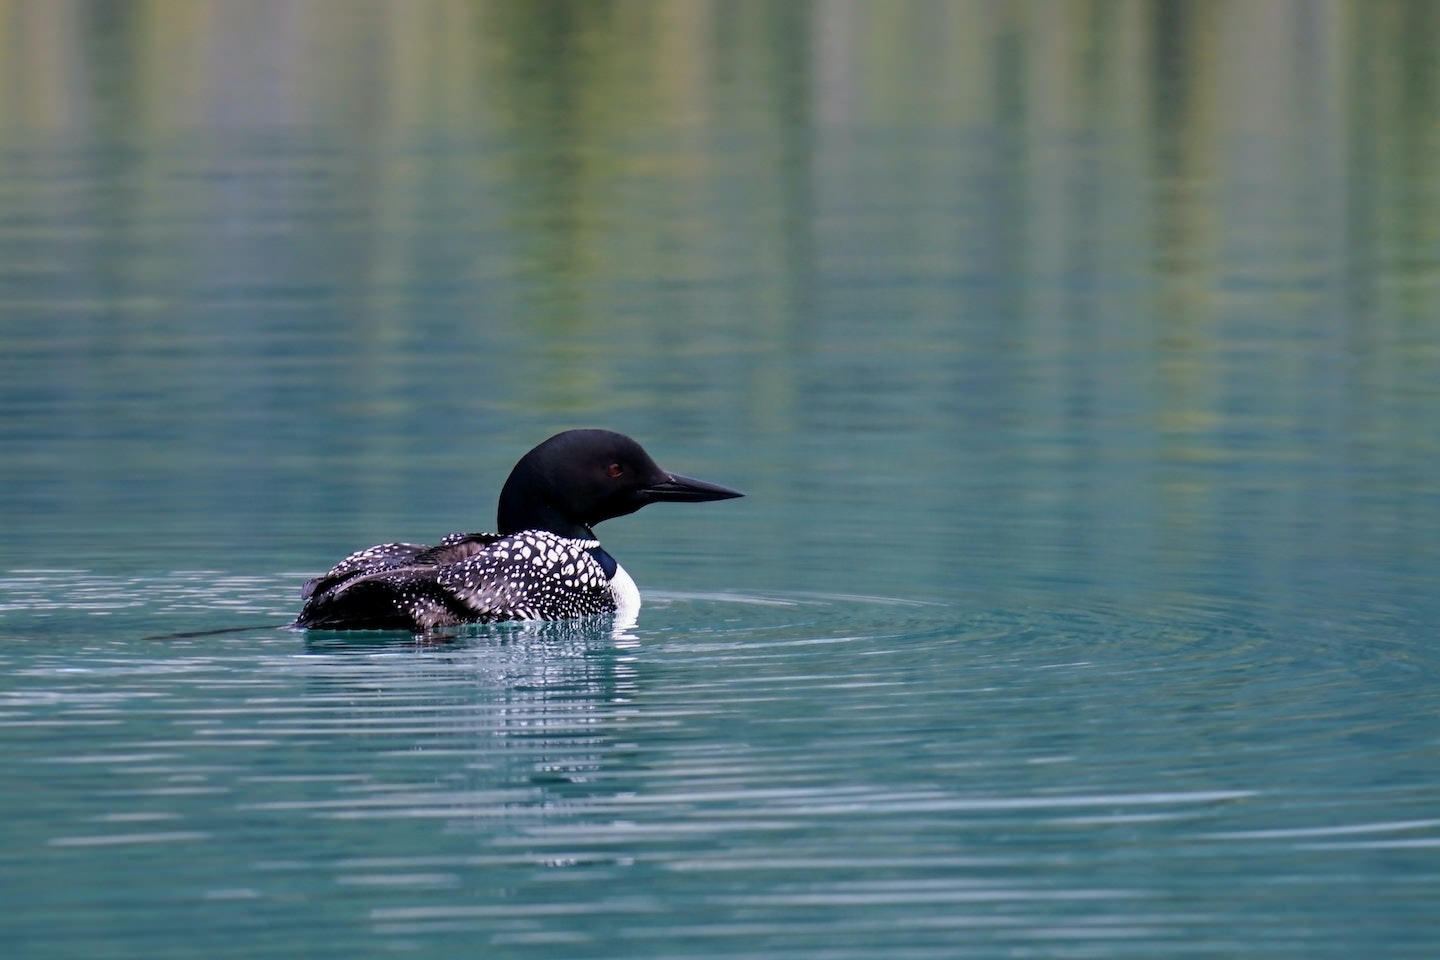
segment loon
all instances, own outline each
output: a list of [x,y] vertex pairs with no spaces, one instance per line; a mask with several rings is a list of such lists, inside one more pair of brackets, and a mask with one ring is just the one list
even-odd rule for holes
[[352,553],[325,574],[307,581],[300,594],[305,602],[293,626],[326,630],[407,630],[418,632],[461,623],[568,619],[612,612],[632,618],[641,602],[632,577],[603,549],[591,528],[603,520],[630,514],[653,502],[697,502],[741,497],[737,490],[671,473],[659,467],[633,438],[607,430],[581,429],[562,432],[542,442],[518,461],[501,490],[497,513],[498,533],[452,533],[433,546],[408,543],[385,543]]

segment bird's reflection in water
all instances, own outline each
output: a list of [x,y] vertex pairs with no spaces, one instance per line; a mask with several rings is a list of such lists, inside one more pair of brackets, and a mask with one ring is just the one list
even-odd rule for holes
[[[584,803],[623,729],[639,687],[634,619],[618,624],[613,616],[580,621],[532,622],[455,628],[447,632],[414,636],[394,633],[313,633],[306,636],[306,701],[316,720],[330,730],[350,728],[352,749],[373,751],[374,782],[346,788],[366,804],[364,815],[444,816],[452,822],[481,818],[493,828],[497,817],[527,822]],[[422,756],[426,782],[420,797],[404,770]],[[439,782],[435,781],[436,760],[451,756]],[[410,794],[409,802],[374,805],[379,795],[401,800]]]

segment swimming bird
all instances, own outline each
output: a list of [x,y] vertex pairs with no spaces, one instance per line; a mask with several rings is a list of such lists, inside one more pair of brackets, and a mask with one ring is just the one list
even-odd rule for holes
[[498,533],[452,533],[433,546],[408,543],[385,543],[352,553],[323,575],[307,582],[302,589],[303,607],[294,626],[332,630],[407,630],[418,632],[460,623],[520,620],[560,620],[611,612],[633,618],[641,598],[632,578],[601,546],[591,527],[605,520],[626,515],[654,502],[697,502],[741,497],[740,491],[665,471],[632,438],[609,430],[579,429],[556,434],[529,451],[516,464],[500,492],[497,515]]

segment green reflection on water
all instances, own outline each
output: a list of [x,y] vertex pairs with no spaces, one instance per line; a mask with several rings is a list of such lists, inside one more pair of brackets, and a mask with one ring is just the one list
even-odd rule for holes
[[[957,538],[980,557],[1073,578],[1109,548],[1163,558],[1257,521],[1296,527],[1345,503],[1352,537],[1379,538],[1374,554],[1417,555],[1413,498],[1429,484],[1435,414],[1437,206],[1434,11],[1429,4],[1227,7],[1210,4],[925,5],[305,4],[75,4],[11,5],[0,42],[20,82],[0,86],[4,341],[8,511],[17,556],[122,538],[126,557],[221,541],[268,568],[306,546],[478,524],[515,453],[558,426],[608,422],[683,456],[730,460],[760,488],[742,538],[790,570],[813,570],[808,553],[873,540],[915,559],[895,579],[942,591]],[[697,535],[723,538],[719,520],[697,519]],[[1254,550],[1290,539],[1263,526]]]

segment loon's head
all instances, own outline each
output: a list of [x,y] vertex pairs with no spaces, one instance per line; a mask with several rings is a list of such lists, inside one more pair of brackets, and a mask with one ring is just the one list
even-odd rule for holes
[[632,513],[653,502],[697,502],[741,497],[740,491],[671,473],[659,467],[638,443],[625,435],[600,429],[577,429],[559,433],[529,451],[514,467],[499,496],[498,533],[506,535],[527,529],[544,529],[561,536],[590,539],[594,536],[590,528],[602,521]]

